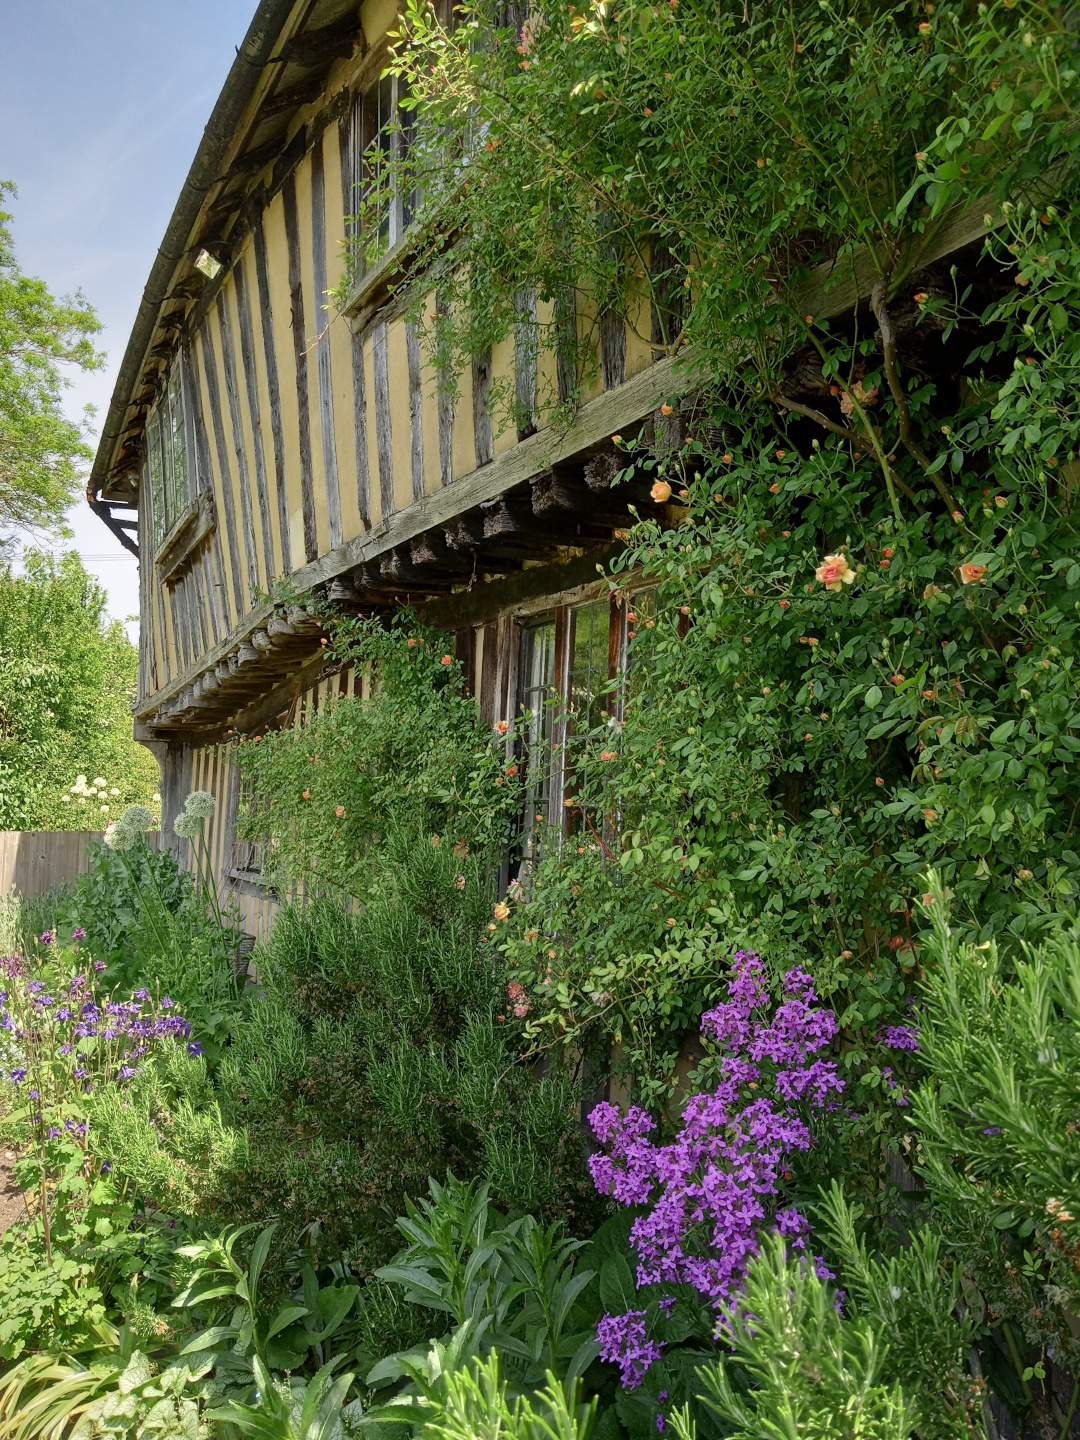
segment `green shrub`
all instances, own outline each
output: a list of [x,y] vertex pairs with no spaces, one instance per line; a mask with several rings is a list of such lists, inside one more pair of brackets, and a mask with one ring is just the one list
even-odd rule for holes
[[370,679],[371,697],[341,697],[299,726],[238,743],[231,752],[244,777],[248,800],[239,825],[247,838],[263,844],[264,869],[285,894],[298,885],[307,893],[368,899],[381,885],[394,884],[394,872],[384,861],[384,842],[391,830],[439,838],[484,854],[488,864],[498,864],[515,828],[520,789],[502,743],[482,722],[475,702],[466,692],[460,667],[446,651],[449,638],[419,625],[409,612],[398,612],[389,631],[370,619],[327,618],[336,658],[351,662]]
[[1010,962],[992,941],[974,944],[954,929],[945,892],[936,880],[932,885],[921,1000],[917,1016],[920,1059],[927,1074],[912,1100],[919,1167],[949,1243],[965,1273],[965,1301],[996,1331],[999,1326],[1018,1371],[1027,1367],[1027,1345],[1051,1352],[1067,1369],[1078,1369],[1080,1343],[1073,1328],[1080,1305],[1080,1140],[1077,1133],[1078,1078],[1080,1074],[1080,935],[1073,924],[1064,926]]
[[324,1228],[321,1244],[344,1245],[382,1227],[387,1206],[394,1214],[436,1174],[485,1175],[502,1205],[583,1217],[593,1206],[573,1112],[574,1092],[567,1073],[556,1067],[539,1080],[522,1061],[504,970],[487,930],[496,894],[481,860],[425,835],[393,831],[384,839],[381,881],[356,915],[331,898],[285,906],[256,957],[263,992],[220,1062],[218,1081],[223,1111],[230,1122],[251,1132],[252,1162],[247,1193],[254,1213],[279,1213],[298,1227],[317,1218]]

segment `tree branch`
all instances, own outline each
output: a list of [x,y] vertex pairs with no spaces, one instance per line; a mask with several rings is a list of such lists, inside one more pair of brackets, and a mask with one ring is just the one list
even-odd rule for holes
[[[929,471],[930,461],[922,447],[912,433],[909,401],[899,375],[895,337],[887,302],[888,278],[880,278],[871,289],[871,305],[880,329],[886,374],[891,394],[897,407],[900,440],[925,475]],[[938,472],[928,474],[952,516],[959,510],[950,489]]]

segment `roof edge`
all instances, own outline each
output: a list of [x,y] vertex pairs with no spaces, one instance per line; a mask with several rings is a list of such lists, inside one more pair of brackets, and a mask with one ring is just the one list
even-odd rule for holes
[[172,277],[187,248],[188,239],[210,188],[219,177],[220,165],[285,24],[295,8],[296,0],[260,0],[204,131],[146,283],[109,404],[87,486],[88,500],[96,498],[105,480],[114,447],[122,432],[123,422],[153,338],[161,306],[167,298]]

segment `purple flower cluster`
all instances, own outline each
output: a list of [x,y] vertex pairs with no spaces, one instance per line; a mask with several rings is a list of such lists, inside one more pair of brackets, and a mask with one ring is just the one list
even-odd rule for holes
[[[139,1062],[157,1042],[172,1045],[188,1042],[188,1050],[193,1056],[202,1053],[198,1042],[190,1041],[191,1027],[170,998],[156,1005],[146,990],[124,1002],[96,992],[94,973],[77,975],[58,998],[47,993],[44,980],[29,980],[24,973],[13,977],[18,981],[0,1001],[0,1028],[9,1031],[21,1052],[19,1065],[7,1072],[11,1083],[20,1086],[29,1080],[28,1099],[42,1102],[43,1116],[34,1116],[32,1125],[45,1127],[49,1139],[60,1139],[64,1133],[85,1136],[87,1127],[67,1119],[62,1130],[54,1109],[64,1102],[64,1082],[53,1064],[54,1057],[69,1059],[68,1078],[80,1083],[88,1095],[96,1084],[112,1081],[127,1082],[139,1074]],[[42,1098],[42,1088],[51,1092]]]
[[662,1356],[663,1346],[646,1339],[646,1312],[631,1312],[621,1315],[605,1316],[599,1321],[597,1334],[601,1345],[601,1360],[619,1365],[623,1388],[629,1390],[639,1387],[651,1365]]
[[[774,1208],[792,1154],[811,1148],[811,1130],[794,1105],[833,1108],[844,1087],[834,1063],[817,1057],[838,1032],[834,1014],[819,1006],[812,980],[801,968],[790,971],[784,979],[784,998],[769,1021],[764,965],[755,953],[739,952],[727,1002],[702,1016],[701,1031],[724,1048],[715,1089],[693,1096],[684,1109],[681,1133],[666,1147],[653,1143],[654,1119],[635,1106],[624,1117],[607,1101],[593,1109],[589,1122],[608,1152],[589,1159],[595,1185],[624,1205],[651,1205],[649,1212],[634,1222],[630,1237],[639,1257],[637,1284],[689,1283],[724,1311],[736,1305],[746,1267],[758,1251],[758,1236],[770,1221],[797,1251],[805,1249],[810,1225],[798,1210]],[[599,1335],[609,1355],[623,1367],[624,1380],[639,1373],[645,1333],[628,1323],[638,1312],[627,1316],[604,1317]]]
[[915,1052],[919,1050],[918,1032],[914,1027],[906,1025],[882,1027],[877,1037],[878,1042],[893,1050]]

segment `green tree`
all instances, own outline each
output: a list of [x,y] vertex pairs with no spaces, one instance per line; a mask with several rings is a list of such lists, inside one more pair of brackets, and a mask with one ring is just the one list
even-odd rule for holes
[[[72,297],[54,297],[44,282],[26,275],[19,269],[9,226],[11,215],[0,209],[0,526],[66,533],[62,514],[79,493],[81,464],[92,456],[84,437],[84,425],[66,418],[61,409],[61,393],[70,382],[60,367],[73,364],[84,370],[100,369],[105,355],[94,348],[91,338],[102,325],[80,292]],[[0,182],[0,198],[15,191],[11,182]]]
[[[38,550],[25,555],[25,575],[15,575],[10,566],[0,567],[0,829],[103,828],[109,816],[117,817],[127,803],[149,803],[158,783],[157,766],[149,753],[133,741],[129,708],[136,680],[137,652],[119,623],[106,617],[106,595],[73,553],[57,559]],[[105,780],[105,786],[78,787],[95,793],[71,793],[78,774],[88,781]]]

